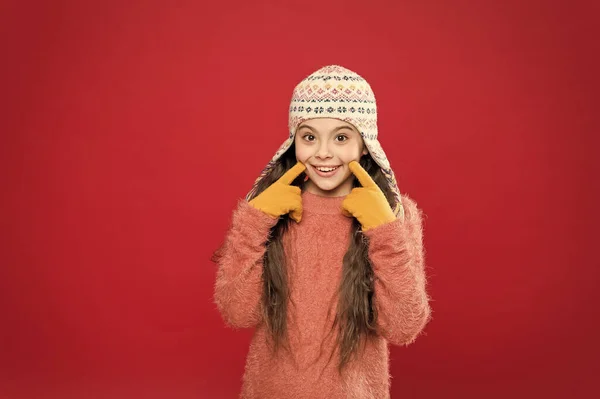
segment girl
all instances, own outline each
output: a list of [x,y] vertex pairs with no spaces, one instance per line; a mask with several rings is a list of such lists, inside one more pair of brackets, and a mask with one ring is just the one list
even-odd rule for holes
[[295,87],[290,108],[289,136],[266,167],[244,200],[240,200],[224,243],[212,256],[218,267],[215,289],[215,302],[226,323],[234,327],[255,327],[243,377],[242,398],[389,398],[389,344],[406,345],[413,342],[430,319],[429,299],[426,290],[421,215],[414,201],[399,192],[393,171],[377,139],[376,102],[369,84],[357,74],[340,66],[327,66],[313,73]]

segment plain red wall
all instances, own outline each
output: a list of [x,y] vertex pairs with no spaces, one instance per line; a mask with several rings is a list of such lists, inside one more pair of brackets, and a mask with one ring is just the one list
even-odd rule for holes
[[333,1],[322,2],[64,1],[48,2],[3,1],[1,6],[2,74],[1,142],[0,395],[4,398],[236,398],[251,332],[226,330],[211,299],[216,267],[208,259],[224,236],[233,208],[287,135],[287,109],[294,84],[323,65],[340,64],[361,73],[370,82],[378,98],[381,141],[399,178],[400,189],[414,197],[426,214],[425,230],[433,319],[416,343],[406,348],[392,348],[393,398],[590,398],[598,368],[598,258],[592,251],[598,244],[598,61],[598,2],[506,1]]

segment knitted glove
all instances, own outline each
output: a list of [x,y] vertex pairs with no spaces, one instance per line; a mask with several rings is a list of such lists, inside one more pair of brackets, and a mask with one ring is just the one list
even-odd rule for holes
[[350,170],[358,179],[362,187],[357,187],[352,189],[351,193],[346,196],[342,203],[342,212],[345,216],[354,217],[359,221],[364,231],[374,228],[397,219],[383,193],[368,173],[362,168],[358,162],[352,161],[349,165]]
[[302,216],[302,208],[301,191],[300,187],[290,185],[306,168],[301,162],[297,162],[294,166],[287,171],[282,177],[272,184],[260,194],[249,202],[249,204],[274,218],[290,213],[290,217],[300,223]]

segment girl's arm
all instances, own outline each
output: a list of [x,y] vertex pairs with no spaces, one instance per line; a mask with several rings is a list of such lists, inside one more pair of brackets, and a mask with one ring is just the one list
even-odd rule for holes
[[276,224],[278,219],[272,217],[253,207],[245,200],[240,200],[236,209],[233,214],[231,226],[221,247],[216,253],[216,261],[218,265],[218,269],[215,286],[214,300],[225,322],[230,326],[239,328],[255,326],[261,319],[262,271],[262,260],[266,249],[265,245],[271,228]]
[[424,258],[422,236],[422,223],[421,214],[414,201],[406,196],[401,196],[405,214],[404,222],[398,219],[363,232],[369,239],[369,256],[375,273],[375,305],[378,311],[378,324],[382,335],[391,343],[398,345],[407,345],[414,341],[430,319],[431,311],[428,302],[429,298],[426,292],[426,277],[424,269]]

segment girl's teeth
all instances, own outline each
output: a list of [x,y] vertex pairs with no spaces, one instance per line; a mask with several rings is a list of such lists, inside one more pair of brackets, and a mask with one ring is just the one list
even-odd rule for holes
[[325,172],[329,172],[334,170],[338,168],[337,167],[335,168],[316,168],[320,171]]

